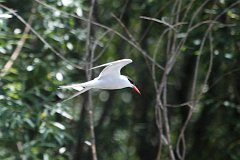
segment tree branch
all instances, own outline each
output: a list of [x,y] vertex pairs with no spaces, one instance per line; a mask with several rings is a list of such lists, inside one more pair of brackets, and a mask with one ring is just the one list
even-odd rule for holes
[[10,58],[4,66],[0,74],[0,78],[5,76],[10,69],[14,63],[14,62],[18,57],[19,56],[24,45],[28,36],[30,29],[31,23],[32,25],[33,16],[36,11],[36,6],[33,6],[31,10],[31,15],[30,15],[28,20],[27,23],[29,25],[26,25],[22,36],[20,40],[18,41],[17,46],[12,54]]
[[[90,63],[89,64],[86,70],[87,77],[87,81],[91,80],[92,74],[92,70],[89,70],[87,69],[92,68],[92,64],[94,56],[94,48],[92,48],[91,40],[92,30],[92,24],[93,12],[95,4],[95,0],[91,0],[91,5],[89,13],[89,18],[87,25],[87,33],[86,50],[86,56],[89,60]],[[93,114],[94,116],[93,109],[93,105],[91,91],[89,91],[88,94],[88,106],[89,123],[91,139],[91,146],[92,156],[93,160],[97,160],[96,142],[95,137],[94,125],[94,121]]]

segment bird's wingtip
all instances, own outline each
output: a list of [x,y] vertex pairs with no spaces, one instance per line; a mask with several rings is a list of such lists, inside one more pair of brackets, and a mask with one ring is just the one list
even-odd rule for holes
[[127,60],[128,61],[132,61],[132,59],[128,58],[124,59],[121,59],[126,61]]
[[134,61],[131,59],[124,59],[122,60],[129,61],[130,63]]
[[92,70],[97,68],[104,67],[111,65],[115,64],[113,63],[126,62],[131,63],[134,61],[131,59],[122,59],[118,60],[111,62],[96,66],[89,69],[87,70]]

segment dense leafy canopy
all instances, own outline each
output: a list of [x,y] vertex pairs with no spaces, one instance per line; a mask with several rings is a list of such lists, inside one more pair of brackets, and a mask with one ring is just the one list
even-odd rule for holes
[[[91,145],[92,139],[90,132],[88,108],[90,98],[92,100],[97,156],[101,160],[113,160],[189,159],[199,160],[206,159],[229,159],[236,160],[240,159],[240,83],[239,67],[240,61],[240,0],[216,0],[194,1],[180,0],[144,1],[130,0],[120,1],[100,0],[95,2],[75,0],[1,0],[0,9],[0,69],[0,159],[60,159],[92,159]],[[98,90],[91,91],[91,97],[86,93],[66,102],[61,101],[72,95],[74,91],[59,90],[58,86],[62,85],[86,81],[88,76],[96,77],[101,70],[96,68],[91,75],[86,69],[90,66],[104,63],[123,58],[132,58],[134,62],[123,69],[122,73],[131,77],[135,82],[142,93],[141,97],[128,89],[110,91]],[[89,13],[93,9],[91,22],[89,22]]]

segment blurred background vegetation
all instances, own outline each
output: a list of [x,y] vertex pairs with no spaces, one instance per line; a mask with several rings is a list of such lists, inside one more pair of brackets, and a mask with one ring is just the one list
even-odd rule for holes
[[[90,62],[93,66],[124,58],[133,59],[133,63],[123,69],[122,73],[134,79],[142,93],[141,97],[129,89],[109,91],[100,90],[91,92],[92,96],[97,155],[99,160],[145,160],[160,159],[219,160],[223,159],[240,160],[240,154],[240,47],[240,0],[206,0],[202,1],[174,0],[149,0],[145,1],[131,0],[118,1],[102,0],[95,1],[75,0],[1,0],[0,7],[0,66],[1,70],[0,79],[0,160],[23,159],[63,160],[67,159],[80,160],[92,159],[91,148],[91,138],[89,126],[89,118],[87,110],[87,93],[66,102],[60,103],[75,92],[58,90],[58,86],[74,83],[87,81],[85,68]],[[91,29],[89,31],[89,12],[93,6]],[[89,46],[93,60],[91,61],[86,53]],[[93,73],[93,77],[97,76],[101,70],[96,69]],[[85,46],[88,40],[90,45]]]

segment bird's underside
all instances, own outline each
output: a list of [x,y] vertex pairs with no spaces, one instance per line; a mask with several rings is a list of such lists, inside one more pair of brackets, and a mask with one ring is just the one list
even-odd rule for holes
[[121,69],[126,65],[132,62],[132,60],[130,59],[121,59],[123,60],[119,60],[101,65],[91,68],[92,69],[100,68],[101,67],[105,67],[99,75],[98,77],[90,81],[82,83],[69,85],[64,86],[60,86],[59,88],[64,89],[73,89],[78,91],[78,92],[69,98],[65,100],[65,101],[73,98],[93,88],[110,90],[115,89],[119,89],[123,88],[130,87],[134,88],[138,93],[140,93],[138,89],[135,88],[137,87],[133,85],[131,79],[130,82],[126,75],[125,76],[120,74]]

